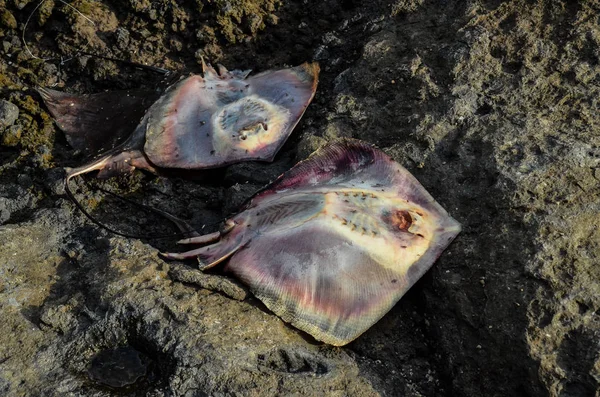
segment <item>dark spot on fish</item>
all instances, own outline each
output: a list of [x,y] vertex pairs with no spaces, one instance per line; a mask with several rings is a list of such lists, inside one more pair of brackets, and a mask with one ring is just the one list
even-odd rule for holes
[[211,150],[210,153],[212,155],[216,154],[215,153],[215,150]]
[[424,238],[424,236],[422,234],[418,233],[415,235],[422,238]]
[[397,281],[398,280],[394,279],[390,281],[393,283],[397,283]]

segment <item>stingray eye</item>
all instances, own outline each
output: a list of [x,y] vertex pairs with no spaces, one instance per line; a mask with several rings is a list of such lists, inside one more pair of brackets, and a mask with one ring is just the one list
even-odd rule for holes
[[402,231],[408,231],[413,223],[413,219],[409,211],[403,210],[394,211],[391,217],[391,221],[393,225]]

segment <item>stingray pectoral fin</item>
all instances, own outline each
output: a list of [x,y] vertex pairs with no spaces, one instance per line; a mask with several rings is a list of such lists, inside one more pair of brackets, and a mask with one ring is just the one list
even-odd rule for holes
[[399,165],[393,162],[389,157],[366,142],[352,139],[338,139],[318,149],[308,158],[298,163],[290,170],[282,175],[259,196],[264,196],[274,194],[278,191],[292,188],[296,189],[304,187],[327,186],[332,185],[341,186],[348,182],[352,183],[365,182],[365,175],[369,178],[372,186],[378,186],[380,189],[391,186]]
[[70,145],[77,149],[92,153],[111,149],[124,140],[132,133],[146,111],[159,96],[159,91],[143,89],[107,92],[88,95],[78,95],[66,93],[46,88],[38,88],[38,91],[56,122],[58,126],[65,134]]
[[383,316],[400,298],[410,286],[407,282],[405,268],[410,267],[410,263],[395,269],[391,264],[378,261],[367,248],[350,240],[333,230],[328,230],[327,225],[316,222],[284,232],[279,231],[255,237],[247,246],[235,253],[226,266],[226,270],[231,272],[249,287],[253,293],[271,310],[285,321],[310,334],[318,340],[334,345],[344,345],[355,339]]
[[296,164],[293,168],[281,176],[272,184],[252,200],[259,201],[263,198],[291,188],[295,189],[304,188],[366,189],[365,194],[370,198],[373,194],[387,196],[392,195],[408,202],[422,206],[425,210],[434,212],[441,217],[447,216],[446,212],[433,198],[411,173],[380,150],[365,142],[352,139],[338,139],[315,151],[309,158]]

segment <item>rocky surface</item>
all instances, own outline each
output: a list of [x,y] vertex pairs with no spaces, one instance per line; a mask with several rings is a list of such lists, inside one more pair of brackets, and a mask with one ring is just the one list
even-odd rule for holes
[[[10,396],[47,395],[100,396],[118,395],[159,396],[299,395],[470,396],[597,396],[600,383],[600,115],[600,29],[595,2],[499,0],[293,1],[261,0],[177,2],[173,0],[74,1],[71,8],[56,0],[36,1],[0,0],[0,98],[19,107],[18,118],[0,130],[0,394]],[[273,164],[243,164],[189,178],[137,174],[104,182],[77,180],[78,198],[98,219],[119,230],[146,235],[172,233],[166,221],[102,193],[97,186],[119,191],[121,195],[162,208],[208,230],[260,188],[327,140],[347,135],[374,143],[408,168],[462,225],[464,230],[433,267],[383,320],[343,349],[322,345],[282,322],[237,285],[193,273],[193,263],[165,263],[156,253],[172,246],[168,238],[137,239],[115,236],[89,222],[66,197],[62,187],[63,167],[81,164],[85,158],[71,149],[32,89],[43,85],[80,93],[135,87],[152,87],[162,76],[83,53],[93,53],[183,72],[200,72],[200,56],[233,68],[263,70],[317,59],[323,69],[317,97]],[[123,365],[127,370],[117,376],[110,365]]]

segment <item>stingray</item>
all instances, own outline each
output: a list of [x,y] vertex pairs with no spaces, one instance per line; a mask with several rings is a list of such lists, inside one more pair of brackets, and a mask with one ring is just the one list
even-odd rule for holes
[[74,148],[89,152],[106,151],[97,158],[84,166],[67,170],[66,184],[74,176],[98,170],[100,178],[131,171],[137,168],[159,173],[166,169],[200,170],[214,168],[249,160],[272,161],[302,116],[314,96],[318,80],[319,68],[318,63],[306,63],[292,68],[269,71],[248,77],[250,70],[228,70],[219,64],[218,72],[211,66],[203,63],[204,75],[192,75],[170,86],[163,92],[155,90],[136,90],[108,92],[89,95],[74,95],[46,88],[38,90],[59,127],[65,132],[68,141]]
[[326,343],[341,346],[355,339],[385,315],[407,291],[430,267],[461,230],[460,224],[452,218],[447,213],[409,172],[379,150],[361,141],[341,140],[328,145],[294,167],[252,198],[239,213],[226,221],[221,231],[179,241],[183,244],[199,244],[203,246],[187,252],[162,254],[169,259],[199,258],[201,271],[224,263],[223,270],[240,280],[273,312],[285,321]]

